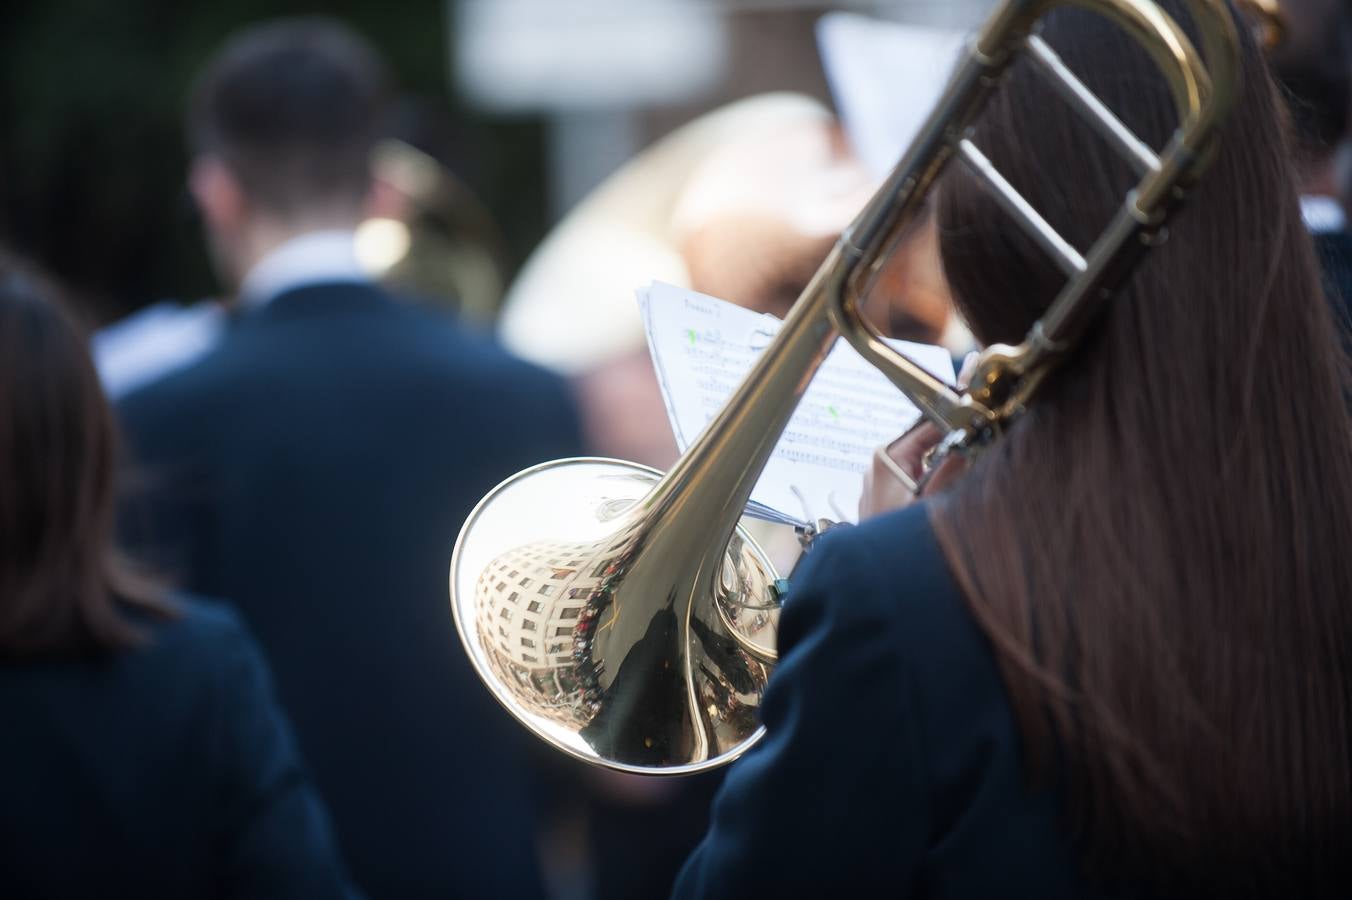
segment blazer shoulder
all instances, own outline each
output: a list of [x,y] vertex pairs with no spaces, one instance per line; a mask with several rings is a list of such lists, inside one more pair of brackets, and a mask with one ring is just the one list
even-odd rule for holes
[[206,672],[232,658],[254,654],[254,639],[238,614],[227,603],[198,596],[176,593],[168,598],[169,618],[153,618],[146,614],[131,614],[146,636],[146,644],[130,652],[135,657],[141,657],[146,664],[172,666],[182,671]]
[[203,684],[202,680],[218,682],[214,675],[240,668],[251,668],[262,663],[262,657],[254,639],[237,613],[225,603],[193,595],[175,594],[169,598],[171,617],[151,619],[148,615],[138,614],[133,617],[148,638],[144,645],[131,651],[131,664],[144,668],[166,668],[182,674],[197,673],[198,679],[184,679],[184,688],[191,681],[198,681],[196,688],[219,689],[221,683]]
[[146,695],[158,694],[166,728],[186,728],[196,743],[196,766],[222,774],[237,770],[239,761],[258,750],[243,748],[241,735],[251,734],[275,743],[274,730],[281,731],[282,757],[294,754],[289,731],[275,697],[270,670],[261,648],[237,613],[225,604],[195,596],[176,595],[172,601],[173,617],[146,623],[146,616],[139,616],[147,641],[122,655],[123,683]]
[[309,782],[291,726],[281,707],[263,653],[235,612],[225,605],[195,597],[177,597],[177,616],[154,627],[150,645],[137,652],[144,667],[138,680],[141,699],[152,693],[151,683],[175,692],[156,704],[174,724],[175,764],[193,772],[204,817],[212,832],[222,837],[217,863],[240,896],[351,898],[359,896],[346,877],[325,807]]
[[[762,705],[772,746],[775,725],[793,721],[796,708],[816,703],[792,740],[807,742],[856,730],[860,720],[869,722],[868,733],[896,751],[887,759],[857,766],[836,791],[844,793],[851,778],[871,782],[879,792],[891,788],[911,810],[896,824],[912,826],[910,859],[901,850],[897,866],[957,885],[944,896],[990,896],[994,880],[972,887],[988,877],[963,860],[983,859],[1013,883],[1064,885],[1072,873],[1067,846],[1057,829],[1059,795],[1053,790],[1028,790],[1021,738],[993,647],[949,567],[930,520],[931,507],[922,503],[823,536],[793,578],[780,623],[780,659]],[[1037,896],[1075,896],[1071,888],[1051,887]],[[816,764],[798,766],[799,771],[818,770]]]
[[938,645],[951,651],[953,644],[971,641],[975,626],[930,523],[928,504],[918,503],[850,527],[839,528],[822,536],[793,576],[784,614],[792,639],[795,635],[795,619],[818,620],[818,627],[836,628],[850,622],[889,629],[904,646],[908,657],[933,652]]
[[437,350],[445,354],[444,359],[489,370],[523,379],[552,383],[563,383],[563,377],[512,353],[501,344],[493,334],[469,328],[453,319],[426,309],[411,307],[405,311],[420,333],[432,339]]
[[408,312],[419,323],[418,330],[433,366],[458,383],[490,385],[495,402],[510,407],[517,405],[543,416],[551,410],[572,418],[577,416],[576,403],[570,383],[564,376],[515,355],[499,343],[493,335],[468,329],[454,321],[427,310],[415,309]]
[[171,644],[192,647],[216,647],[249,640],[245,626],[237,613],[227,603],[204,597],[176,592],[169,599],[171,608],[175,614],[172,618],[162,621],[155,630],[158,639]]
[[[765,737],[732,767],[714,804],[709,834],[686,865],[675,891],[676,897],[813,896],[861,896],[876,891],[879,872],[904,893],[921,867],[933,817],[927,782],[929,767],[920,693],[903,643],[908,615],[898,605],[898,592],[907,589],[886,577],[891,563],[880,555],[871,525],[840,528],[821,537],[792,577],[779,628],[779,661],[768,682],[759,711]],[[888,529],[923,530],[924,522],[908,512]]]
[[[143,431],[167,427],[180,431],[188,423],[210,420],[210,416],[195,414],[206,411],[222,386],[229,386],[229,377],[223,377],[230,361],[229,337],[224,337],[220,344],[195,361],[139,386],[112,400],[121,424],[135,435]],[[182,415],[187,408],[196,413],[190,416]]]

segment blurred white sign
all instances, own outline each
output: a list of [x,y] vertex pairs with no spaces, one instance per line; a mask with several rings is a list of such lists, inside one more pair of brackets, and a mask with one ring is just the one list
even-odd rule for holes
[[729,50],[722,12],[713,6],[672,0],[461,0],[453,6],[456,17],[455,82],[468,97],[479,104],[504,111],[566,111],[686,101],[716,86],[724,76]]

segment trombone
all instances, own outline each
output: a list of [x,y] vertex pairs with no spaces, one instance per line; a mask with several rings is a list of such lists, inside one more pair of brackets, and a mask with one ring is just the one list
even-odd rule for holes
[[[1078,341],[1143,254],[1164,235],[1164,225],[1215,152],[1216,134],[1237,89],[1237,34],[1224,0],[1189,0],[1205,57],[1174,20],[1150,0],[1003,0],[972,40],[939,103],[888,179],[839,240],[745,380],[691,448],[665,475],[635,464],[605,459],[563,459],[527,469],[494,488],[469,515],[456,542],[450,569],[451,608],[471,663],[499,702],[531,731],[576,758],[634,774],[680,774],[708,770],[736,759],[761,737],[756,711],[773,665],[781,585],[768,558],[738,524],[754,484],[813,375],[839,336],[843,336],[947,435],[938,452],[972,454],[991,443],[1030,401],[1043,378]],[[1020,345],[987,347],[965,392],[953,389],[889,346],[860,313],[861,298],[895,240],[916,217],[924,198],[946,166],[962,164],[1065,273],[1065,286]],[[1005,180],[968,135],[1004,71],[1020,55],[1137,170],[1140,178],[1100,237],[1083,252],[1059,235]],[[1180,124],[1159,152],[1135,136],[1068,68],[1036,32],[1041,17],[1063,4],[1087,8],[1112,20],[1146,49],[1168,83]]]

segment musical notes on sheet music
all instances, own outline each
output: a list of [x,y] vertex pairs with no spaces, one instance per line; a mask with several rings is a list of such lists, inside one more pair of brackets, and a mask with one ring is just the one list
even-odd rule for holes
[[[875,447],[896,437],[920,415],[914,406],[846,343],[838,342],[810,385],[754,491],[747,512],[760,518],[796,524],[826,517],[840,521],[855,521],[864,472]],[[670,285],[656,284],[638,293],[650,347],[678,446],[683,453],[720,409],[780,327],[779,319]],[[952,362],[945,348],[897,341],[891,343],[941,378],[952,381]]]

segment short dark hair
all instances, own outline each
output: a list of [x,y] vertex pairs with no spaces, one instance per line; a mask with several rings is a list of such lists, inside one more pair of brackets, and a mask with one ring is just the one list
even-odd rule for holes
[[193,153],[219,156],[240,182],[248,198],[275,214],[291,218],[316,206],[360,202],[371,185],[370,155],[385,114],[390,82],[383,60],[363,38],[341,23],[321,16],[278,20],[245,29],[231,37],[196,79],[188,114],[188,140]]
[[1352,104],[1352,15],[1341,0],[1307,0],[1302,3],[1288,2],[1283,4],[1283,14],[1289,21],[1287,40],[1270,52],[1271,69],[1286,98],[1300,165],[1327,158],[1347,133],[1349,124],[1349,108]]
[[127,613],[133,609],[162,614],[171,613],[154,585],[113,551],[117,443],[114,420],[86,345],[86,335],[66,310],[54,285],[0,252],[0,658],[11,659],[114,650],[135,644],[142,634]]

